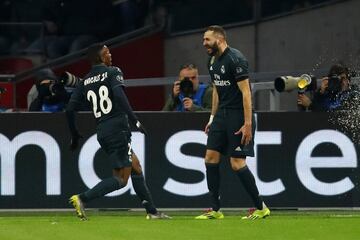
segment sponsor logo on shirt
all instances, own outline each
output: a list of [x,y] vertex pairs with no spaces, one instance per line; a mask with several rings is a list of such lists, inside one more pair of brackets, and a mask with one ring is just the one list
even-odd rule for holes
[[214,74],[214,84],[217,86],[230,86],[231,84],[230,80],[221,80],[220,75],[216,74]]
[[231,84],[229,80],[214,80],[214,84],[217,86],[230,86]]

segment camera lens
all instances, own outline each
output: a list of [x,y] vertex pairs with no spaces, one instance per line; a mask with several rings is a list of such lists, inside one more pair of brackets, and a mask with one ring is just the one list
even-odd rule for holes
[[193,94],[193,84],[190,79],[186,77],[182,81],[181,79],[180,86],[180,91],[184,96],[185,97],[191,97]]

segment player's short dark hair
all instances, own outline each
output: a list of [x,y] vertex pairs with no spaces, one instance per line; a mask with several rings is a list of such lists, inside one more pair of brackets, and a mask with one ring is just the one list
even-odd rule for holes
[[91,45],[87,50],[87,58],[91,63],[92,64],[98,64],[102,63],[101,56],[100,54],[102,49],[103,49],[105,45],[100,43],[98,43]]
[[213,25],[208,27],[207,27],[206,31],[212,31],[216,34],[221,35],[226,41],[226,32],[223,27],[222,27],[218,25]]

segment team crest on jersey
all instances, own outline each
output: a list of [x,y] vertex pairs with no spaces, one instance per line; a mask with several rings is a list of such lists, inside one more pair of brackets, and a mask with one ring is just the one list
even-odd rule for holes
[[124,80],[123,76],[119,75],[116,76],[116,81],[117,79],[120,83],[124,84]]
[[236,69],[236,73],[238,73],[238,74],[242,72],[244,70],[240,67],[237,67]]
[[224,74],[225,74],[225,68],[223,64],[221,67],[221,73]]
[[120,68],[113,66],[113,68],[117,71],[122,74],[122,70],[121,72]]

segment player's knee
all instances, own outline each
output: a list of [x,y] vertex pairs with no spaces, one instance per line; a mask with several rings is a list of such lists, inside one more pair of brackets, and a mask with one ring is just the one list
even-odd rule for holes
[[214,157],[210,156],[211,157],[205,157],[205,163],[208,163],[215,164],[219,163],[220,159],[219,161],[219,158]]
[[116,172],[116,170],[113,174],[113,176],[119,183],[120,188],[121,188],[126,185],[127,185],[129,177],[131,170],[130,168],[128,171],[124,172],[125,171],[120,171]]
[[116,176],[115,178],[119,181],[119,185],[121,189],[123,186],[127,185],[128,181],[128,177],[126,177]]
[[243,168],[246,167],[246,160],[244,159],[234,159],[232,158],[230,162],[231,163],[231,167],[233,171],[238,171]]
[[123,186],[127,185],[128,181],[128,177],[127,179],[123,178],[121,179],[123,184],[125,185]]
[[207,151],[205,157],[205,163],[207,163],[216,164],[220,162],[220,154],[218,152],[212,151]]

